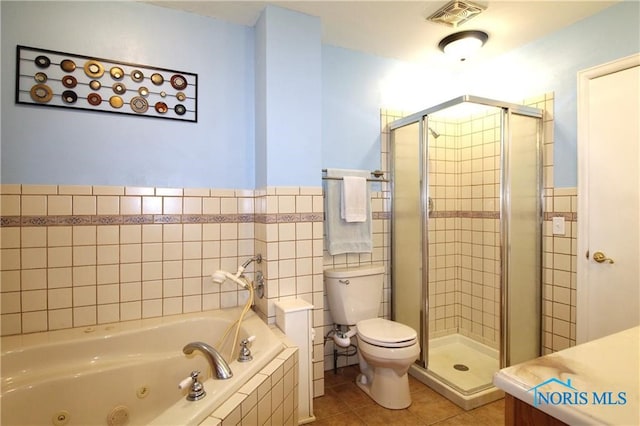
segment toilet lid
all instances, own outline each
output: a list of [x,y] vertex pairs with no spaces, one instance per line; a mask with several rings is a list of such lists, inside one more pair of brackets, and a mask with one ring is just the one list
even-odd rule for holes
[[417,339],[417,334],[415,330],[403,324],[391,321],[381,318],[374,318],[361,321],[356,324],[357,328],[358,336],[368,343],[379,346],[388,347],[404,347],[409,346],[415,343]]

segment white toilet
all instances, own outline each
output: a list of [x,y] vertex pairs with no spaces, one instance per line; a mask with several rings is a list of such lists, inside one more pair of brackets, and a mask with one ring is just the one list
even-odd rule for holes
[[384,266],[368,265],[355,268],[344,268],[328,269],[324,271],[329,307],[333,320],[336,324],[350,326],[349,332],[333,339],[340,346],[348,346],[351,337],[357,334],[359,361],[361,373],[356,380],[357,385],[371,397],[377,404],[390,409],[403,409],[411,404],[407,371],[412,363],[417,359],[420,349],[416,331],[405,325],[377,317],[382,299]]

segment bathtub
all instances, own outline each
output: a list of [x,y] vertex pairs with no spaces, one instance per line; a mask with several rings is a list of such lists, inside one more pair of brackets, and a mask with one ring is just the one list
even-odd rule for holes
[[[197,352],[186,357],[182,351],[184,345],[193,341],[204,341],[214,346],[224,332],[240,314],[241,308],[214,311],[25,335],[2,337],[1,379],[1,425],[143,425],[197,425],[202,421],[272,360],[284,349],[283,341],[257,315],[250,311],[243,322],[240,337],[257,336],[251,345],[253,361],[242,363],[228,358],[234,332],[230,332],[221,349],[233,372],[233,377],[226,380],[212,379],[209,365],[203,355]],[[199,370],[207,396],[200,401],[190,402],[185,399],[187,391],[178,390],[178,384],[194,370]]]

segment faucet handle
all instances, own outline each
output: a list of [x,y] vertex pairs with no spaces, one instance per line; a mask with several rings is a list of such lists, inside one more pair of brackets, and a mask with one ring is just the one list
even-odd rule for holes
[[256,338],[255,334],[250,336],[244,339],[242,339],[240,344],[245,346],[249,343],[253,342]]
[[189,387],[193,384],[193,378],[190,376],[182,380],[178,385],[178,389],[181,390],[187,389]]
[[256,337],[253,335],[241,340],[240,345],[241,349],[240,350],[239,355],[237,360],[240,362],[244,362],[251,361],[253,358],[251,354],[250,350],[247,346],[250,342],[254,341]]
[[200,371],[192,371],[189,378],[188,377],[179,383],[178,388],[182,390],[190,386],[190,389],[186,399],[190,401],[196,401],[201,399],[205,397],[206,393],[203,386],[201,382],[198,381],[198,376],[200,375]]

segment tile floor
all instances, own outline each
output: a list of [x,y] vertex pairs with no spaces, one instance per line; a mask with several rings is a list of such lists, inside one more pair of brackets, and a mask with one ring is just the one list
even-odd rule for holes
[[325,374],[325,395],[314,399],[314,413],[317,420],[311,424],[318,426],[323,425],[405,425],[409,426],[428,425],[448,426],[457,425],[482,426],[504,425],[504,400],[500,400],[466,412],[425,385],[410,376],[409,379],[412,398],[412,405],[406,409],[400,410],[388,410],[374,403],[354,382],[358,372],[357,365],[338,369],[338,375],[329,370]]

